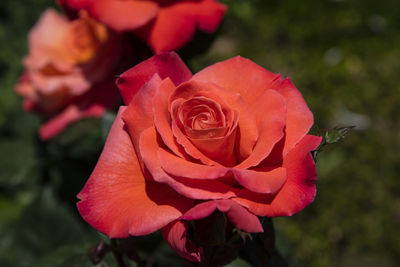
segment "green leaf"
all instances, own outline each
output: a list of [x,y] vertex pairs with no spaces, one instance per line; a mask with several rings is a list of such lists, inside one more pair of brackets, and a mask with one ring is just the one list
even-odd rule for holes
[[347,126],[345,127],[336,127],[330,130],[327,130],[324,135],[324,141],[328,144],[333,144],[338,142],[346,136],[350,130],[351,130],[356,126]]
[[348,126],[344,127],[334,127],[333,129],[327,130],[325,132],[322,137],[324,137],[323,138],[322,142],[316,150],[312,151],[312,155],[315,161],[317,160],[318,153],[320,153],[326,145],[334,144],[345,138],[349,131],[353,129],[356,126]]
[[90,232],[85,232],[78,220],[69,209],[55,199],[52,193],[49,189],[45,189],[42,193],[41,197],[25,208],[18,221],[14,224],[4,228],[2,232],[4,237],[0,240],[0,266],[34,266],[37,260],[47,254],[52,253],[60,247],[77,244],[82,244],[87,247],[81,253],[86,253],[91,244],[96,242],[97,237]]

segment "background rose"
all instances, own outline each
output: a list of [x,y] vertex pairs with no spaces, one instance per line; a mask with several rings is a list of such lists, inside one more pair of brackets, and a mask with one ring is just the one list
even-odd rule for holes
[[118,63],[122,50],[121,38],[110,32],[102,25],[90,18],[83,10],[78,18],[71,21],[49,8],[42,15],[37,23],[29,33],[29,55],[24,58],[24,64],[25,70],[15,90],[24,98],[24,108],[37,112],[51,119],[43,125],[39,131],[42,139],[48,139],[62,131],[68,124],[83,117],[94,116],[100,116],[106,107],[114,106],[118,100],[118,92],[113,84],[113,74]]
[[148,0],[144,1],[132,0],[59,0],[60,5],[73,10],[86,9],[95,18],[113,29],[117,31],[133,31],[147,42],[154,52],[158,52],[178,49],[191,40],[197,27],[203,31],[211,33],[217,28],[224,14],[226,7],[215,0]]
[[294,214],[312,202],[315,195],[316,170],[310,152],[319,145],[321,138],[307,134],[313,122],[313,117],[301,95],[289,79],[285,79],[262,68],[249,60],[238,57],[218,63],[207,68],[193,76],[175,53],[166,53],[155,56],[124,73],[117,81],[127,107],[121,107],[95,170],[79,195],[78,207],[83,218],[95,228],[113,238],[148,234],[163,228],[163,236],[179,254],[193,261],[201,260],[201,250],[186,242],[186,221],[202,219],[210,215],[216,210],[223,211],[237,228],[247,232],[259,232],[263,230],[257,216],[282,216]]

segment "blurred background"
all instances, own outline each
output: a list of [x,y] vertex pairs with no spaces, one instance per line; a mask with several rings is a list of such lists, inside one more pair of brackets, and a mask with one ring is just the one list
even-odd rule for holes
[[[340,144],[327,146],[318,156],[318,193],[314,203],[295,216],[274,219],[277,236],[277,247],[291,266],[329,267],[334,266],[370,266],[391,267],[400,265],[400,167],[399,160],[400,136],[400,2],[396,0],[307,0],[224,0],[228,10],[225,20],[207,49],[198,49],[196,57],[185,57],[193,73],[216,62],[239,54],[252,60],[271,71],[290,77],[302,93],[314,114],[315,122],[312,132],[321,135],[324,130],[336,126],[357,126]],[[39,117],[21,110],[22,99],[14,93],[13,87],[22,72],[22,58],[27,52],[27,33],[45,9],[56,4],[50,0],[2,0],[0,4],[0,266],[91,266],[85,252],[104,237],[89,228],[80,218],[75,207],[77,195],[94,167],[113,119],[112,110],[101,119],[87,119],[72,126],[58,137],[45,143],[39,140],[36,132],[41,122]],[[107,259],[97,266],[115,266],[112,259]],[[229,266],[246,266],[242,261],[236,261]],[[205,38],[200,36],[193,48]],[[188,48],[181,53],[189,54]]]

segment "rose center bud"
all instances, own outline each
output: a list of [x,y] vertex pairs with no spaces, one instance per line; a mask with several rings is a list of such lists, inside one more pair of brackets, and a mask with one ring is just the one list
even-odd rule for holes
[[226,166],[232,166],[236,164],[236,157],[234,151],[238,113],[225,105],[222,105],[213,99],[203,96],[195,96],[182,102],[178,109],[177,116],[178,124],[182,131],[188,138],[199,150],[212,159]]
[[226,121],[226,117],[220,105],[214,101],[210,99],[203,97],[195,97],[183,103],[180,109],[179,116],[180,123],[184,126],[184,132],[190,137],[196,139],[212,138],[217,137],[224,136],[228,130]]

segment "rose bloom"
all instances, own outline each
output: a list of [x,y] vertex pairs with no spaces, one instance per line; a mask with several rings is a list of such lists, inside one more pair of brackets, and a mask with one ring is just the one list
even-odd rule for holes
[[101,116],[106,108],[118,103],[118,89],[113,85],[114,71],[121,55],[121,43],[117,36],[111,33],[102,25],[90,18],[85,12],[81,12],[79,17],[71,21],[50,8],[41,15],[39,20],[29,33],[29,55],[25,57],[23,62],[25,71],[15,89],[24,99],[23,107],[27,110],[34,111],[49,119],[40,129],[39,133],[42,139],[48,139],[59,133],[71,123],[84,117]]
[[223,212],[234,226],[243,231],[251,233],[264,231],[258,217],[289,216],[301,210],[313,201],[315,196],[316,168],[310,151],[315,150],[321,142],[321,137],[306,135],[313,123],[313,116],[300,93],[289,79],[268,71],[249,60],[241,57],[236,57],[213,65],[192,76],[189,70],[175,53],[163,53],[149,59],[122,74],[117,82],[126,104],[120,108],[96,167],[83,189],[78,195],[78,209],[83,218],[96,229],[112,238],[146,235],[161,229],[165,239],[181,256],[193,261],[200,261],[202,250],[186,239],[188,222],[208,217],[216,210]]
[[105,24],[116,31],[132,31],[147,42],[154,52],[159,52],[178,49],[191,40],[197,28],[203,31],[210,33],[214,32],[222,20],[226,7],[215,0],[58,0],[59,4],[69,10],[75,10],[84,9],[88,11],[92,17]]

